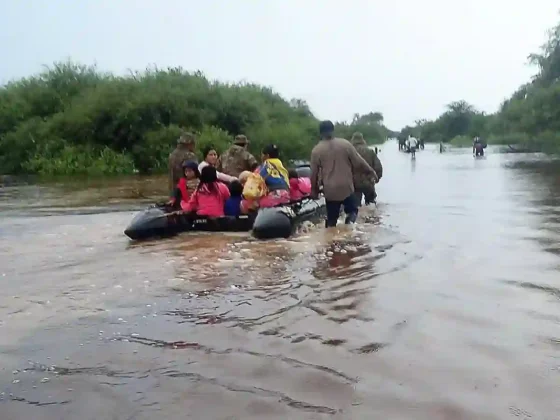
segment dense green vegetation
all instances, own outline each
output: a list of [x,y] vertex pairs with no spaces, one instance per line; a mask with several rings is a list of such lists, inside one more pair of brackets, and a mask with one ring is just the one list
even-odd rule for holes
[[[209,80],[201,72],[189,73],[178,67],[165,70],[152,69],[122,77],[100,72],[96,68],[67,62],[59,63],[35,76],[11,82],[0,88],[0,173],[36,173],[46,175],[86,174],[90,175],[162,172],[167,169],[167,158],[182,130],[197,133],[197,148],[201,151],[206,144],[214,144],[220,153],[227,148],[236,134],[245,133],[251,141],[250,150],[257,155],[266,143],[278,143],[284,159],[306,159],[317,140],[318,122],[305,101],[296,99],[287,101],[269,88],[251,84],[227,84]],[[357,115],[352,124],[337,123],[338,134],[349,137],[353,131],[360,129],[371,142],[384,140],[389,131],[382,125],[383,117],[378,112],[361,117]]]
[[371,143],[381,143],[388,137],[396,136],[397,133],[393,132],[385,127],[383,123],[384,118],[382,113],[378,112],[370,112],[370,113],[363,115],[356,113],[350,123],[340,122],[335,125],[336,134],[340,137],[350,139],[354,132],[361,132],[365,138]]
[[454,102],[448,105],[446,111],[434,121],[422,120],[416,121],[414,126],[408,126],[402,129],[400,135],[414,134],[421,137],[427,142],[450,142],[455,145],[465,143],[467,138],[471,139],[475,136],[483,136],[490,144],[514,144],[529,150],[549,152],[560,152],[560,23],[548,32],[548,39],[539,53],[528,56],[530,63],[538,66],[538,72],[530,81],[519,88],[510,98],[503,102],[496,114],[486,115],[464,101]]

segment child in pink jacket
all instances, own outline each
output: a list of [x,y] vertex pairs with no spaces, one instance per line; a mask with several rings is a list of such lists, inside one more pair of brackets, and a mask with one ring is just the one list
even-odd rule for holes
[[197,215],[215,218],[224,216],[224,205],[230,194],[228,187],[224,184],[218,181],[216,170],[213,166],[207,166],[202,168],[200,173],[199,184],[197,188],[192,195],[187,205],[187,211],[192,212],[196,212]]
[[309,178],[299,177],[297,171],[294,169],[290,169],[288,172],[289,176],[290,190],[290,201],[296,201],[300,200],[305,197],[309,196],[311,191],[311,183]]

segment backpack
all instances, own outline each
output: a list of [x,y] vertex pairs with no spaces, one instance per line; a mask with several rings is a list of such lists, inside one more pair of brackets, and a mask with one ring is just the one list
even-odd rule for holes
[[243,191],[243,197],[248,200],[255,200],[267,195],[268,191],[265,181],[260,174],[251,173],[248,178],[244,186]]

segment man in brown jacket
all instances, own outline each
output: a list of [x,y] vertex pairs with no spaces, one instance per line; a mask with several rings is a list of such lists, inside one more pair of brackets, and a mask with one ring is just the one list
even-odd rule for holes
[[179,180],[183,175],[183,169],[182,164],[186,161],[193,161],[198,163],[198,158],[194,152],[196,143],[194,134],[190,133],[183,133],[177,141],[177,146],[169,156],[168,166],[169,180],[169,188],[171,192],[173,192]]
[[326,228],[336,226],[341,206],[344,206],[344,210],[347,216],[345,222],[347,224],[353,223],[357,220],[358,208],[354,194],[354,183],[353,179],[355,174],[362,173],[377,180],[377,176],[374,170],[358,153],[348,140],[334,137],[334,124],[330,121],[322,121],[319,126],[321,140],[313,149],[311,155],[311,196],[315,198],[319,196],[319,186],[322,185],[327,207],[327,213]]
[[252,171],[259,165],[255,158],[247,149],[249,141],[245,135],[236,135],[233,145],[220,156],[217,166],[218,171],[237,178],[244,171]]
[[[375,189],[376,182],[374,177],[368,176],[362,173],[357,173],[354,177],[355,194],[358,206],[361,206],[363,196],[365,200],[366,205],[375,202],[377,195]],[[361,156],[376,172],[378,180],[382,177],[383,167],[375,151],[367,145],[362,133],[357,132],[352,135],[351,142]]]

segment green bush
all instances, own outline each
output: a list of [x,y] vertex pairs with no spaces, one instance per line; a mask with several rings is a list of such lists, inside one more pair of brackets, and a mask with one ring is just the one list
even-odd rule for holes
[[203,151],[207,146],[211,146],[215,147],[218,154],[223,153],[227,148],[231,146],[231,142],[232,138],[230,134],[226,131],[218,127],[212,126],[204,126],[202,130],[197,133],[197,147],[200,160],[204,159]]
[[509,133],[507,134],[492,134],[488,139],[488,144],[499,145],[527,145],[530,141],[530,136],[526,133]]
[[116,152],[106,147],[100,150],[93,150],[87,147],[71,146],[67,145],[50,156],[46,154],[37,155],[32,157],[24,163],[24,169],[31,173],[36,173],[42,175],[90,175],[95,176],[113,174],[129,174],[134,172],[134,163],[130,156]]
[[473,143],[473,139],[471,137],[467,136],[456,136],[450,140],[449,144],[456,147],[472,147]]
[[[66,62],[58,63],[35,76],[11,82],[0,88],[0,173],[20,173],[25,172],[53,175],[79,174],[98,175],[111,174],[163,172],[167,169],[167,159],[182,131],[197,132],[197,148],[200,154],[205,145],[212,144],[222,153],[236,134],[245,133],[251,139],[250,149],[257,157],[265,143],[276,143],[280,148],[283,159],[307,158],[317,139],[317,121],[303,100],[293,99],[289,102],[269,88],[247,83],[231,84],[209,81],[201,72],[189,73],[180,68],[159,69],[153,68],[124,77],[101,73],[96,68]],[[388,130],[381,125],[382,117],[381,113],[369,113],[354,124],[343,125],[347,130],[344,135],[348,136],[358,128],[367,129],[366,137],[380,138]]]

